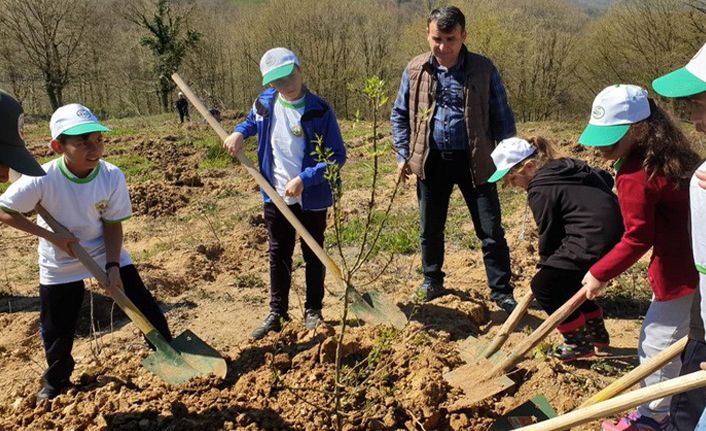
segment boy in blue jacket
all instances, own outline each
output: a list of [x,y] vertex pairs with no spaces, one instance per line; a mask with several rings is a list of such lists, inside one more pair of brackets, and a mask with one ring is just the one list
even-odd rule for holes
[[[270,86],[259,95],[247,117],[224,142],[224,147],[232,156],[240,152],[246,138],[257,134],[259,170],[319,244],[323,245],[327,208],[333,204],[332,190],[324,177],[326,163],[315,160],[314,152],[317,138],[322,138],[324,146],[332,151],[332,161],[341,166],[346,162],[346,152],[333,109],[321,98],[311,92],[304,86],[299,60],[293,52],[285,48],[273,48],[265,53],[259,63],[263,78],[262,86]],[[292,258],[295,242],[295,230],[263,191],[264,217],[268,231],[271,289],[270,312],[259,327],[250,334],[255,339],[263,338],[268,332],[281,330],[281,320],[288,321],[288,299],[291,282]],[[313,330],[322,320],[321,310],[324,293],[325,267],[302,240],[301,246],[306,267],[305,327]]]

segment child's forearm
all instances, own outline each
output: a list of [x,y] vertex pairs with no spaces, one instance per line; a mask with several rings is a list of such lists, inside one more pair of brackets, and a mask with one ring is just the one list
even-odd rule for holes
[[120,262],[120,257],[123,240],[123,234],[122,223],[104,223],[104,240],[106,252],[106,262]]
[[52,232],[34,223],[18,212],[12,212],[0,211],[0,222],[19,230],[23,231],[32,235],[40,237],[51,241]]

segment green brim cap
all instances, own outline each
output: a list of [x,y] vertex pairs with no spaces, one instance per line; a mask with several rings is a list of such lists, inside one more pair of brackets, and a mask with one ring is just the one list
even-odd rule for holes
[[512,168],[508,168],[508,169],[501,170],[497,170],[488,180],[489,183],[494,183],[502,179]]
[[680,68],[656,79],[652,82],[652,86],[655,91],[662,96],[673,98],[686,97],[706,91],[706,83],[684,68]]
[[70,128],[62,132],[62,134],[70,136],[80,135],[88,133],[99,132],[108,132],[112,130],[108,128],[99,123],[87,123],[85,124],[81,124]]
[[292,74],[295,70],[296,64],[292,63],[274,69],[269,72],[263,76],[262,85],[265,86],[274,81],[288,76]]
[[626,134],[630,127],[631,124],[607,126],[598,126],[590,124],[589,123],[579,138],[579,143],[586,146],[598,147],[609,146],[613,145],[619,141]]

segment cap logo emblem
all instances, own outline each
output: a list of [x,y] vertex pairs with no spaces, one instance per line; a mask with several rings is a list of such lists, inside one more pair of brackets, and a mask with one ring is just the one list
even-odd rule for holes
[[269,56],[269,57],[265,59],[265,65],[269,67],[269,66],[273,66],[276,62],[276,60],[273,56]]
[[605,109],[601,106],[597,106],[593,108],[592,113],[592,117],[597,120],[598,120],[602,119],[605,115]]
[[91,119],[92,117],[92,115],[88,110],[84,109],[79,109],[76,113],[76,114],[79,118],[86,119]]
[[17,121],[18,121],[17,128],[18,126],[18,134],[23,141],[25,140],[24,133],[23,135],[24,117],[24,113],[23,113],[21,114],[20,114]]

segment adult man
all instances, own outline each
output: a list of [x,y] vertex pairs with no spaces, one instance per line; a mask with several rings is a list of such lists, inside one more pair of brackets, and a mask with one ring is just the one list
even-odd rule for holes
[[178,98],[175,103],[175,106],[179,114],[180,119],[180,123],[183,123],[185,118],[189,120],[188,104],[187,100],[182,92],[178,92]]
[[23,109],[17,100],[4,91],[0,90],[0,182],[7,182],[10,176],[9,169],[31,176],[42,176],[46,173],[27,149],[22,136],[23,119],[24,119]]
[[495,169],[490,155],[498,141],[516,134],[515,121],[498,71],[489,59],[468,51],[464,44],[466,36],[464,14],[457,8],[452,6],[432,10],[427,21],[427,40],[432,51],[413,58],[404,70],[399,91],[391,116],[394,143],[398,156],[398,168],[404,180],[412,173],[417,176],[417,192],[420,209],[421,246],[424,280],[417,293],[427,300],[449,293],[443,286],[444,230],[450,197],[454,184],[458,185],[470,211],[477,237],[482,241],[483,257],[492,299],[509,314],[516,305],[512,293],[509,251],[501,224],[500,206],[495,184],[486,182]]
[[[692,305],[689,337],[685,350],[682,355],[682,367],[680,373],[682,375],[698,370],[700,362],[702,368],[706,368],[706,330],[706,266],[706,231],[703,227],[704,210],[706,209],[706,194],[703,183],[699,188],[699,179],[705,180],[706,163],[703,163],[691,181],[690,186],[691,235],[695,263],[700,276],[698,289]],[[665,97],[684,99],[688,104],[691,120],[696,130],[706,134],[706,44],[687,65],[654,80],[652,86],[657,93]],[[699,420],[706,405],[706,391],[701,388],[672,396],[670,408],[670,423],[666,429],[683,431],[687,430],[702,429]]]

